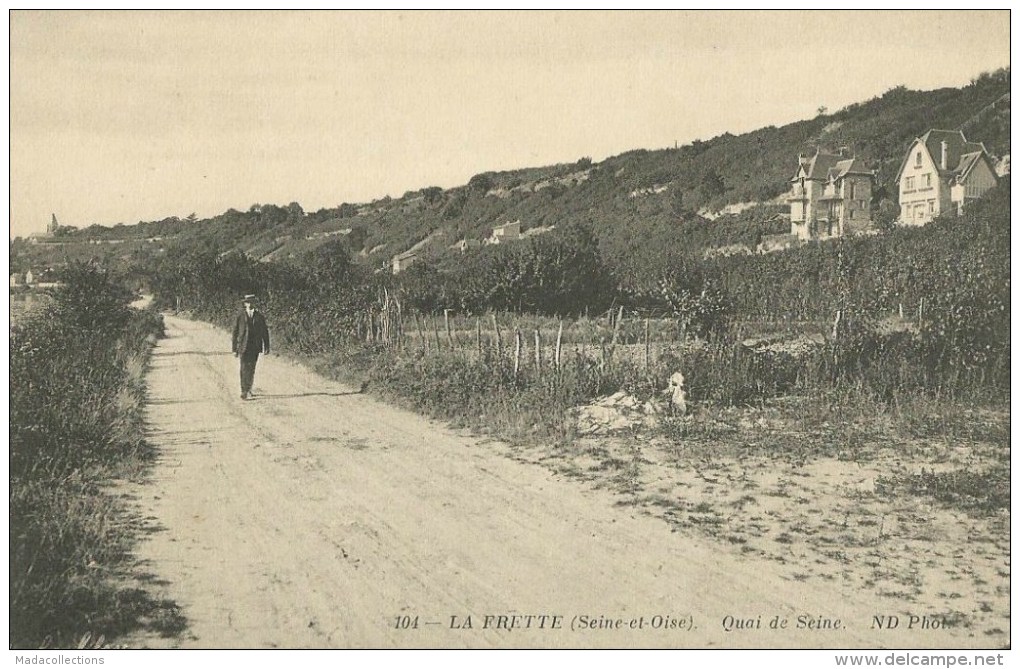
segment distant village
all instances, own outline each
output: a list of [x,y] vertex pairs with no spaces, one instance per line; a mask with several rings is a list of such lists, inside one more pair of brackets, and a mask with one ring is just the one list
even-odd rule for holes
[[[777,252],[808,243],[848,236],[877,234],[878,230],[873,222],[871,204],[876,175],[845,147],[835,154],[819,150],[812,155],[800,154],[787,194],[776,201],[789,207],[789,213],[779,215],[789,220],[790,232],[764,236],[755,250],[740,244],[707,250],[705,255],[727,255]],[[982,143],[969,141],[962,131],[932,129],[915,139],[906,152],[897,175],[900,211],[896,224],[906,226],[921,226],[947,212],[962,213],[968,205],[996,185],[1000,176],[1009,173],[1009,155],[997,164]],[[537,227],[522,231],[522,221],[516,220],[493,227],[490,236],[484,239],[462,239],[448,248],[465,253],[490,245],[507,244],[551,231],[555,226]],[[10,276],[10,287],[51,287],[57,285],[50,270],[35,274],[31,270]],[[388,268],[394,275],[404,271],[422,258],[422,243],[392,257]],[[46,232],[29,235],[30,243],[52,243],[61,227],[54,214]],[[721,214],[735,214],[759,203],[741,203],[726,208]],[[126,240],[110,239],[102,243],[119,243]],[[320,235],[344,234],[350,229]],[[647,193],[631,193],[632,198]]]

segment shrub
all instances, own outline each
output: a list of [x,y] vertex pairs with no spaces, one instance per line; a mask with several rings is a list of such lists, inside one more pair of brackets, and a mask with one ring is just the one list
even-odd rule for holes
[[54,305],[47,311],[13,325],[9,342],[10,380],[10,574],[11,648],[73,647],[84,634],[111,636],[137,626],[157,608],[172,615],[159,618],[176,626],[180,620],[172,603],[152,601],[143,593],[120,588],[108,575],[125,562],[132,537],[127,527],[137,524],[120,500],[105,492],[101,484],[112,476],[123,476],[139,468],[149,455],[142,431],[142,380],[148,348],[162,330],[162,319],[156,312],[132,312],[126,304],[131,295],[97,267],[75,266],[64,276],[73,282],[57,294]]

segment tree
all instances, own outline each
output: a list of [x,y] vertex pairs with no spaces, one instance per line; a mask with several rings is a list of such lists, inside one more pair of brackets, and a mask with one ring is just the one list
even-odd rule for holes
[[494,183],[491,173],[482,173],[474,176],[469,180],[468,185],[470,190],[484,194],[493,189]]
[[552,314],[577,314],[588,308],[600,310],[613,299],[612,281],[602,262],[597,242],[589,227],[581,224],[568,224],[561,229],[533,238],[529,242],[488,248],[472,256],[455,270],[449,284],[456,287],[461,303],[467,310],[482,311],[491,309]]
[[453,300],[448,293],[445,278],[429,263],[422,261],[414,264],[395,278],[395,282],[404,305],[421,313],[435,313],[441,309],[455,307]]
[[286,222],[288,226],[296,226],[301,222],[304,216],[304,211],[300,204],[295,201],[287,205],[287,217]]
[[422,194],[424,201],[431,206],[441,201],[443,193],[443,189],[437,186],[433,186],[422,189]]
[[314,251],[311,261],[311,272],[320,288],[331,290],[333,286],[350,282],[354,265],[346,239],[336,239],[320,246]]
[[876,227],[880,230],[886,232],[892,229],[899,215],[899,207],[891,200],[887,198],[883,198],[880,202],[875,213],[874,219]]
[[61,278],[64,285],[54,296],[57,304],[57,320],[74,323],[83,328],[90,330],[119,329],[125,326],[130,316],[129,304],[133,296],[130,291],[107,270],[93,263],[73,262],[61,272]]
[[702,177],[700,183],[700,188],[702,193],[708,200],[724,193],[726,189],[724,181],[715,168],[710,168]]
[[692,213],[689,208],[687,208],[685,204],[684,193],[677,187],[675,186],[670,188],[670,209],[672,214],[678,218],[685,218]]

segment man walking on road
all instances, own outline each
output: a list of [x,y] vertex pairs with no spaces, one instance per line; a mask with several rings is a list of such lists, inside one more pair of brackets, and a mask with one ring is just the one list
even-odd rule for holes
[[260,353],[270,354],[270,344],[268,328],[263,314],[255,308],[256,295],[244,295],[244,309],[238,314],[233,331],[232,344],[233,354],[240,359],[240,369],[241,399],[245,400],[250,398],[257,361]]

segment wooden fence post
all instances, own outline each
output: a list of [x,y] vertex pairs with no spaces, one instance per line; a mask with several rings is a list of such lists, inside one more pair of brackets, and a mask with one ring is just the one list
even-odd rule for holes
[[438,320],[433,313],[432,318],[433,328],[435,336],[436,344],[436,348],[437,352],[441,351],[441,346],[440,335],[439,331]]
[[535,351],[535,363],[536,373],[537,371],[540,378],[541,374],[541,339],[540,330],[536,328],[534,331]]
[[522,337],[519,329],[515,331],[515,344],[514,365],[513,370],[515,379],[518,375],[520,366],[520,360],[522,344]]
[[419,345],[421,346],[422,350],[427,352],[430,348],[428,339],[424,332],[418,312],[416,310],[414,314],[416,327],[419,334]]
[[481,330],[480,319],[476,317],[476,344],[479,360],[483,359],[482,358],[482,345]]
[[650,339],[649,320],[646,316],[644,320],[644,367],[646,375],[648,374],[650,366]]
[[562,319],[559,319],[559,324],[556,341],[554,362],[555,360],[555,367],[558,371],[560,369],[562,336],[563,332],[563,323]]
[[617,342],[620,328],[623,317],[624,309],[623,305],[619,309],[619,313],[617,317],[614,325],[611,346],[615,347]]
[[451,349],[452,349],[454,345],[454,341],[451,329],[449,317],[449,309],[444,309],[444,315],[445,327],[448,339]]
[[397,346],[398,349],[403,349],[403,344],[404,334],[403,329],[402,310],[400,301],[395,296],[394,301],[396,308],[396,321],[395,326]]
[[[624,308],[622,305],[620,308],[614,324],[613,331],[608,353],[610,360],[610,362],[615,353],[615,348],[617,344],[622,321],[623,319]],[[603,337],[603,359],[606,359],[604,339]]]
[[491,315],[496,337],[497,354],[501,356],[502,346],[502,341],[501,332],[495,313]]

